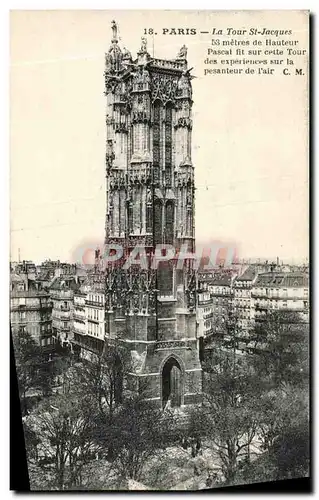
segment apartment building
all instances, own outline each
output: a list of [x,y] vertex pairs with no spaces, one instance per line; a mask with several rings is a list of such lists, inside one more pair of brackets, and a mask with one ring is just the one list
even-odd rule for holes
[[198,291],[197,296],[197,337],[201,337],[206,338],[213,334],[213,310],[212,308],[213,304],[210,292],[204,289]]
[[29,333],[38,345],[42,347],[44,351],[49,353],[54,347],[54,340],[52,336],[52,320],[51,316],[52,308],[52,303],[48,291],[42,288],[41,284],[34,280],[30,280],[26,274],[20,274],[12,273],[10,283],[10,315],[11,329],[13,337],[18,334]]
[[63,347],[69,346],[73,335],[72,323],[73,317],[73,305],[74,291],[79,287],[74,277],[56,277],[50,285],[49,288],[53,306],[52,313],[52,326],[53,334],[57,342],[58,340]]
[[74,293],[73,329],[74,330],[72,342],[74,351],[83,357],[88,357],[90,353],[100,353],[103,349],[105,337],[105,304],[104,277],[98,274],[91,274],[78,290]]
[[297,313],[302,321],[309,322],[309,278],[308,274],[300,272],[275,272],[259,274],[252,288],[253,313],[255,322],[261,321],[269,311],[289,311]]
[[253,305],[254,307],[254,300],[252,297],[252,290],[258,275],[258,269],[254,266],[248,266],[248,268],[240,275],[235,278],[233,282],[232,316],[236,321],[236,328],[243,330],[248,330],[253,326],[254,316]]

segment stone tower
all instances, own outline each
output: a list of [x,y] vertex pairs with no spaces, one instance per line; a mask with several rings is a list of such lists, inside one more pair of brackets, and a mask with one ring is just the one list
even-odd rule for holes
[[[106,271],[106,336],[110,339],[117,339],[121,346],[130,352],[131,366],[129,377],[134,387],[148,388],[148,399],[157,400],[162,407],[187,405],[200,401],[202,389],[202,373],[199,358],[199,343],[196,332],[196,278],[191,259],[186,259],[178,267],[176,258],[163,262],[156,268],[152,265],[155,249],[159,245],[173,245],[178,256],[179,249],[194,252],[194,168],[191,161],[192,105],[191,71],[187,69],[187,50],[184,45],[172,61],[151,57],[147,50],[147,40],[143,38],[135,60],[127,49],[121,50],[118,43],[117,26],[113,20],[111,46],[105,57],[106,129],[106,186],[107,191],[106,244],[123,247],[123,259],[108,265]],[[125,269],[124,263],[138,245],[148,265],[134,264]]]

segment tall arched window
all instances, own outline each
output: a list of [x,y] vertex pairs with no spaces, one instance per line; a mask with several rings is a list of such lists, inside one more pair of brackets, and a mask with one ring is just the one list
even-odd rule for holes
[[155,185],[158,185],[160,181],[160,176],[161,154],[161,121],[160,123],[161,115],[161,101],[155,101],[154,104],[153,130],[153,178]]
[[171,176],[172,178],[172,104],[168,103],[166,106],[165,115],[165,182],[167,187],[171,187],[172,181]]
[[174,205],[172,201],[168,201],[166,204],[165,211],[165,242],[168,244],[173,244],[174,238]]
[[160,200],[155,200],[154,207],[154,241],[155,245],[158,244],[162,244],[163,229],[162,218],[162,204]]
[[158,263],[157,274],[157,285],[160,295],[169,296],[173,295],[173,273],[174,271],[172,266],[169,261],[162,261]]

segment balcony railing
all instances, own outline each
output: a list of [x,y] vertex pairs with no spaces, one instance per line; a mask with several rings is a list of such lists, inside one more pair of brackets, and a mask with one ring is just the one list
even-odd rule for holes
[[88,334],[87,333],[85,329],[82,329],[84,330],[78,328],[74,326],[73,327],[73,332],[77,334],[84,335]]
[[52,312],[52,318],[60,319],[64,321],[70,321],[71,317],[70,311],[66,312],[64,311],[54,309]]
[[73,313],[73,319],[81,322],[85,322],[86,321],[86,317],[85,314],[81,314],[74,312]]
[[37,311],[46,310],[50,310],[52,309],[52,305],[45,305],[38,303],[40,304],[27,304],[11,305],[10,309],[12,310],[10,311],[28,311],[39,310]]
[[218,291],[220,292],[215,291],[211,291],[211,295],[213,296],[224,297],[226,298],[229,297],[233,295],[233,291],[231,290],[224,292]]
[[48,292],[43,290],[27,290],[29,291],[23,290],[15,290],[10,292],[11,299],[12,298],[24,298],[22,297],[30,298],[47,297],[49,298],[50,296]]
[[298,295],[290,295],[286,293],[284,294],[261,292],[252,291],[251,295],[253,298],[278,300],[287,300],[291,301],[296,300],[307,300],[308,296],[308,294],[302,295],[304,294]]
[[99,324],[100,320],[98,319],[92,318],[88,318],[88,321],[98,324]]
[[94,306],[95,307],[104,308],[104,304],[101,302],[89,300],[86,300],[86,305]]
[[69,299],[73,299],[73,290],[51,290],[51,295],[54,299],[61,300]]
[[70,309],[68,310],[63,310],[59,311],[59,312],[61,319],[69,320],[71,316],[71,312]]
[[198,298],[198,306],[213,304],[213,300],[211,298],[209,299],[202,299]]

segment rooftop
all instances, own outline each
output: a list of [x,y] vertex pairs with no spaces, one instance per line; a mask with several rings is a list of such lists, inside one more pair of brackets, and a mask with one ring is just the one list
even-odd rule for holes
[[255,267],[251,266],[249,266],[244,272],[244,273],[237,277],[236,280],[237,281],[253,281],[258,273]]
[[259,275],[254,286],[259,287],[282,287],[286,288],[301,287],[309,287],[309,278],[308,274],[304,273],[289,272],[285,273],[278,273],[263,273]]

